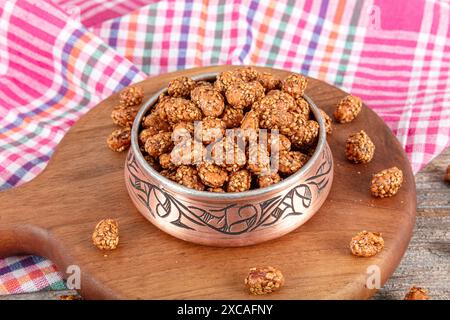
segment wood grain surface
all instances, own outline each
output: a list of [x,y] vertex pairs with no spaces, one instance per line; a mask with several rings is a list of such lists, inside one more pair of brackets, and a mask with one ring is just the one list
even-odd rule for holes
[[[417,193],[417,217],[412,239],[402,261],[393,274],[381,289],[372,298],[379,300],[401,300],[412,285],[422,286],[428,289],[430,298],[450,300],[450,285],[448,281],[450,254],[450,183],[446,183],[443,179],[443,175],[450,162],[450,147],[443,152],[415,176]],[[0,300],[23,300],[27,299],[52,300],[58,300],[61,295],[77,295],[77,291],[71,290],[62,291],[44,291],[14,295],[0,296]]]
[[[364,107],[358,118],[350,124],[334,126],[334,131],[329,140],[336,164],[334,182],[329,198],[319,212],[306,224],[280,239],[259,245],[242,248],[216,248],[195,245],[178,240],[163,233],[146,221],[132,205],[125,190],[123,175],[125,155],[111,152],[105,145],[105,139],[114,126],[110,123],[109,113],[118,100],[116,94],[104,101],[78,121],[62,141],[45,171],[31,182],[17,188],[0,193],[0,256],[28,253],[41,255],[52,259],[62,271],[69,265],[79,265],[82,273],[81,294],[86,298],[179,298],[244,299],[251,298],[243,288],[243,280],[249,268],[256,265],[275,265],[282,269],[286,278],[286,284],[282,291],[265,298],[280,299],[309,299],[320,298],[364,299],[373,295],[375,290],[366,288],[367,268],[375,264],[380,268],[382,284],[386,281],[398,265],[410,239],[415,219],[416,198],[414,178],[402,148],[385,124],[369,109]],[[369,195],[368,186],[372,173],[395,165],[401,168],[405,175],[404,185],[393,199],[374,199]],[[377,148],[373,161],[365,165],[355,165],[347,162],[343,153],[346,136],[363,128],[372,138]],[[90,236],[97,221],[106,217],[117,218],[120,224],[121,240],[119,248],[106,256],[92,245]],[[364,229],[382,232],[386,243],[385,249],[377,256],[367,259],[354,257],[349,253],[348,242],[354,234]],[[306,93],[329,114],[345,93],[325,83],[312,79]],[[177,76],[225,70],[223,66],[183,71],[151,78],[143,82],[147,97]],[[281,76],[287,75],[282,71],[272,71]]]
[[373,298],[378,299],[403,299],[404,295],[412,285],[421,286],[428,289],[431,299],[450,299],[450,284],[449,280],[450,264],[450,183],[444,181],[443,177],[450,162],[450,147],[443,152],[415,176],[417,192],[417,217],[413,235],[407,251],[399,266],[385,285]]
[[[406,252],[399,266],[383,287],[372,298],[379,300],[401,300],[412,285],[416,285],[428,288],[431,299],[450,299],[450,285],[448,281],[449,270],[448,263],[450,259],[450,183],[443,182],[443,174],[450,163],[450,149],[449,147],[416,175],[417,203],[417,217],[412,239]],[[73,290],[63,290],[61,291],[44,291],[14,295],[0,296],[0,300],[58,300],[61,295],[79,295]]]

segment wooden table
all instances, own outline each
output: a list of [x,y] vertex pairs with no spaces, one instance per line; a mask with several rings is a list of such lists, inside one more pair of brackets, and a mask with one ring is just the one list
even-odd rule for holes
[[[431,299],[450,299],[450,291],[449,276],[450,266],[448,262],[450,258],[450,184],[443,181],[443,176],[448,164],[450,164],[450,147],[416,175],[417,197],[417,217],[414,235],[410,243],[409,248],[398,268],[382,289],[372,298],[377,299],[402,299],[411,285],[422,286],[430,290]],[[29,299],[47,299],[52,300],[59,299],[60,295],[75,294],[75,291],[47,291],[43,292],[17,295],[0,296],[0,300]]]
[[450,163],[450,148],[447,148],[441,155],[436,158],[416,175],[417,199],[417,216],[415,230],[408,249],[396,271],[381,290],[375,295],[373,299],[402,299],[411,285],[422,286],[430,290],[431,299],[450,299],[450,183],[443,182],[443,177],[447,167]]

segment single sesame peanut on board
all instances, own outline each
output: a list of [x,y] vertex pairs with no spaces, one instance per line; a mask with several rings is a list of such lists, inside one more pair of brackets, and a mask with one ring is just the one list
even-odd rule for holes
[[429,300],[430,298],[428,295],[428,290],[424,289],[425,288],[417,287],[414,286],[410,288],[409,292],[405,295],[404,300]]
[[403,181],[403,173],[398,167],[393,167],[388,169],[383,170],[373,175],[372,180],[370,186],[370,190],[373,196],[381,198],[390,197],[394,196],[398,191],[402,185]]
[[375,255],[379,253],[384,247],[384,241],[382,237],[381,233],[375,233],[366,231],[362,231],[353,237],[350,242],[350,249],[353,255],[361,257],[370,257]]
[[345,96],[338,104],[334,112],[334,116],[337,121],[341,123],[347,123],[353,121],[357,116],[360,112],[362,108],[362,102],[360,98],[350,95]]
[[244,281],[245,286],[249,292],[254,295],[266,295],[274,292],[278,290],[283,286],[285,281],[284,277],[282,273],[279,269],[269,266],[265,267],[255,267],[251,268],[247,276]]
[[113,250],[117,248],[119,241],[119,229],[118,222],[113,219],[104,219],[99,222],[96,226],[92,235],[92,239],[93,243],[98,249],[103,250]]
[[448,165],[446,173],[444,177],[444,179],[446,182],[450,182],[450,165]]
[[365,131],[361,130],[360,132],[354,133],[349,136],[346,142],[346,147],[345,152],[347,159],[355,163],[369,163],[372,159],[374,155],[375,150],[375,146],[370,138]]

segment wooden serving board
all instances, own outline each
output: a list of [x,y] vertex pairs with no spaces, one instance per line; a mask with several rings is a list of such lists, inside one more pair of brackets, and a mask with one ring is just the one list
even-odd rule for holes
[[[201,246],[181,241],[162,232],[147,221],[133,206],[126,191],[123,174],[126,153],[114,153],[107,148],[105,140],[114,127],[110,119],[111,110],[118,100],[115,94],[101,103],[76,123],[60,144],[44,172],[29,183],[0,193],[0,256],[20,254],[36,254],[51,258],[63,273],[69,265],[79,265],[81,272],[81,294],[86,298],[209,299],[260,299],[247,294],[243,286],[243,279],[251,266],[272,265],[279,267],[285,275],[286,283],[281,291],[263,298],[277,299],[366,299],[376,291],[366,288],[367,268],[376,264],[381,270],[381,283],[385,282],[397,266],[409,243],[415,219],[416,198],[414,178],[408,161],[399,143],[381,119],[365,106],[357,119],[349,124],[334,124],[334,132],[328,139],[335,159],[335,172],[332,190],[325,204],[311,220],[293,232],[276,240],[254,246],[237,248],[220,248]],[[395,197],[388,199],[371,198],[368,188],[372,173],[394,165],[402,169],[405,177],[404,185]],[[356,165],[346,161],[344,153],[345,141],[348,135],[364,128],[377,146],[372,163]],[[351,255],[348,248],[351,237],[362,230],[383,232],[386,248],[377,256],[370,258],[358,258]],[[92,246],[91,235],[97,222],[105,218],[117,218],[120,225],[120,243],[117,250],[105,253]],[[312,78],[306,93],[330,115],[338,101],[346,94],[334,87]],[[147,79],[142,83],[147,97],[166,85],[170,79],[181,75],[190,76],[204,72],[224,71],[226,67],[209,67],[176,72]],[[265,69],[284,78],[286,71]]]

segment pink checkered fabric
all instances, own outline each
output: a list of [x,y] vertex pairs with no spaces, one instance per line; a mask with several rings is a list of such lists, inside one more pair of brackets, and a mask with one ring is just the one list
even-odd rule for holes
[[[450,2],[434,0],[348,0],[336,1],[290,0],[261,2],[254,0],[175,1],[129,0],[102,1],[90,0],[0,0],[0,190],[16,186],[33,178],[42,171],[57,144],[75,121],[111,93],[146,77],[179,69],[218,64],[248,64],[268,66],[290,70],[321,79],[359,96],[386,121],[403,146],[415,173],[450,144],[450,28]],[[0,294],[45,289],[58,277],[54,271],[40,267],[43,260],[29,256],[20,258],[43,270],[42,277],[53,274],[48,281],[33,281],[35,287],[22,285],[25,281],[13,281],[32,271],[9,259],[0,260]]]

